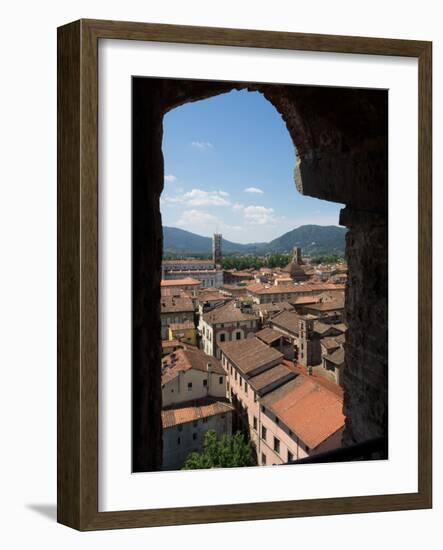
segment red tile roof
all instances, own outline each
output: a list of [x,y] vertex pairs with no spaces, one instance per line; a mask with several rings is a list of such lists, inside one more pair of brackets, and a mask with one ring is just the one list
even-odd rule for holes
[[344,426],[345,418],[343,414],[343,399],[337,392],[327,389],[327,384],[322,383],[310,376],[300,374],[297,378],[287,383],[283,386],[268,394],[262,399],[262,403],[270,410],[311,449],[314,449]]
[[162,423],[164,429],[170,428],[174,426],[221,414],[225,414],[234,410],[234,408],[230,403],[223,401],[214,401],[214,402],[191,405],[168,409],[162,411]]
[[270,368],[259,374],[248,379],[248,382],[252,388],[262,394],[264,389],[272,384],[276,385],[284,383],[298,375],[293,370],[282,363]]
[[206,355],[203,351],[196,348],[191,349],[188,347],[185,349],[178,349],[174,352],[166,356],[162,360],[162,384],[166,383],[178,376],[179,372],[183,372],[192,369],[198,370],[204,372],[208,371],[208,364],[211,365],[212,372],[222,375],[226,374],[219,361],[215,357]]
[[271,348],[260,340],[254,337],[241,340],[219,343],[219,347],[224,355],[237,366],[240,371],[245,374],[250,373],[259,368],[274,363],[283,358],[283,354],[274,348]]
[[194,306],[192,301],[189,297],[185,296],[175,297],[177,296],[163,296],[161,299],[161,313],[184,312],[194,312]]
[[266,294],[300,294],[310,292],[342,290],[345,290],[345,285],[329,283],[311,284],[276,285],[267,287],[259,283],[255,284],[247,285],[247,289],[250,293],[259,295]]
[[203,320],[209,324],[214,324],[241,321],[252,321],[258,318],[254,315],[249,313],[245,313],[239,305],[234,301],[229,301],[229,302],[210,311],[204,314],[203,315]]
[[177,279],[173,279],[161,280],[161,287],[165,287],[186,286],[197,286],[201,285],[201,281],[199,280],[188,277],[188,278]]
[[299,331],[299,316],[296,312],[292,311],[284,311],[272,317],[271,324],[276,326],[293,334],[298,335]]
[[270,344],[276,341],[281,339],[283,336],[283,334],[271,328],[267,327],[266,327],[261,330],[255,333],[255,337],[259,338],[262,341],[267,344]]

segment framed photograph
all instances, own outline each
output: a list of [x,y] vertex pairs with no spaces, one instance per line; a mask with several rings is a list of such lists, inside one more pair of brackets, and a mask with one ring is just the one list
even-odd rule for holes
[[88,20],[80,20],[58,28],[58,521],[79,531],[428,508],[432,507],[431,316],[432,311],[431,42]]

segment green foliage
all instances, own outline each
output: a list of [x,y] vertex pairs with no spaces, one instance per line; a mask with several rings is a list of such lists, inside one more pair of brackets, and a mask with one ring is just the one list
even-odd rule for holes
[[278,253],[274,253],[267,256],[255,256],[251,255],[243,256],[227,256],[222,259],[222,268],[226,270],[232,269],[243,270],[252,268],[255,269],[259,269],[263,267],[275,268],[276,267],[284,267],[291,261],[292,257],[290,254]]
[[311,263],[315,265],[322,264],[334,264],[340,262],[338,261],[343,261],[343,257],[338,255],[322,255],[311,259]]
[[255,464],[254,453],[252,446],[250,442],[246,442],[242,433],[238,432],[233,435],[224,434],[218,441],[215,430],[208,430],[205,434],[204,438],[203,451],[200,453],[194,452],[189,455],[182,470],[235,467],[251,466]]

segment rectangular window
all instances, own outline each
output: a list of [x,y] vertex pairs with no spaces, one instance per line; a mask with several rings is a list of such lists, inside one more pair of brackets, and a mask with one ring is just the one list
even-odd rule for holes
[[261,461],[262,465],[266,465],[266,456],[263,452],[261,456]]
[[245,382],[244,386],[245,394],[249,393],[248,392],[248,384]]
[[177,444],[180,445],[181,443],[181,439],[179,436],[177,439]]
[[253,420],[253,429],[256,430],[257,430],[257,419],[254,415]]
[[221,334],[220,335],[220,342],[225,342],[225,334],[223,333]]
[[203,386],[206,387],[207,385],[207,381],[205,378],[203,381]]
[[287,455],[287,461],[289,462],[293,461],[294,457],[292,453],[288,450]]
[[255,403],[257,400],[257,396],[255,392],[253,392],[253,399]]
[[219,384],[223,384],[223,376],[220,376],[219,379]]
[[197,438],[197,433],[193,433],[193,440],[196,440]]
[[280,442],[278,438],[274,437],[274,452],[275,450],[278,454],[280,451]]
[[236,340],[240,340],[241,338],[241,334],[240,332],[236,332]]
[[234,375],[235,381],[237,381],[237,372],[236,370]]
[[188,391],[191,391],[192,389],[192,382],[189,382],[187,386],[188,387]]
[[266,427],[264,426],[262,426],[261,435],[262,439],[266,441],[267,431]]

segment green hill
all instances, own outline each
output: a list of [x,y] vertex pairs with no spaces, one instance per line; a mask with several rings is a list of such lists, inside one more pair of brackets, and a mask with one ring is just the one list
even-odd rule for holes
[[[334,226],[304,225],[286,233],[268,243],[256,243],[244,244],[236,243],[223,239],[222,248],[224,255],[239,254],[251,254],[264,255],[276,252],[291,252],[295,246],[301,247],[305,255],[318,256],[316,255],[344,254],[346,229],[342,227]],[[207,237],[177,228],[163,226],[164,246],[164,255],[176,256],[185,255],[207,255],[212,253],[212,239]]]

